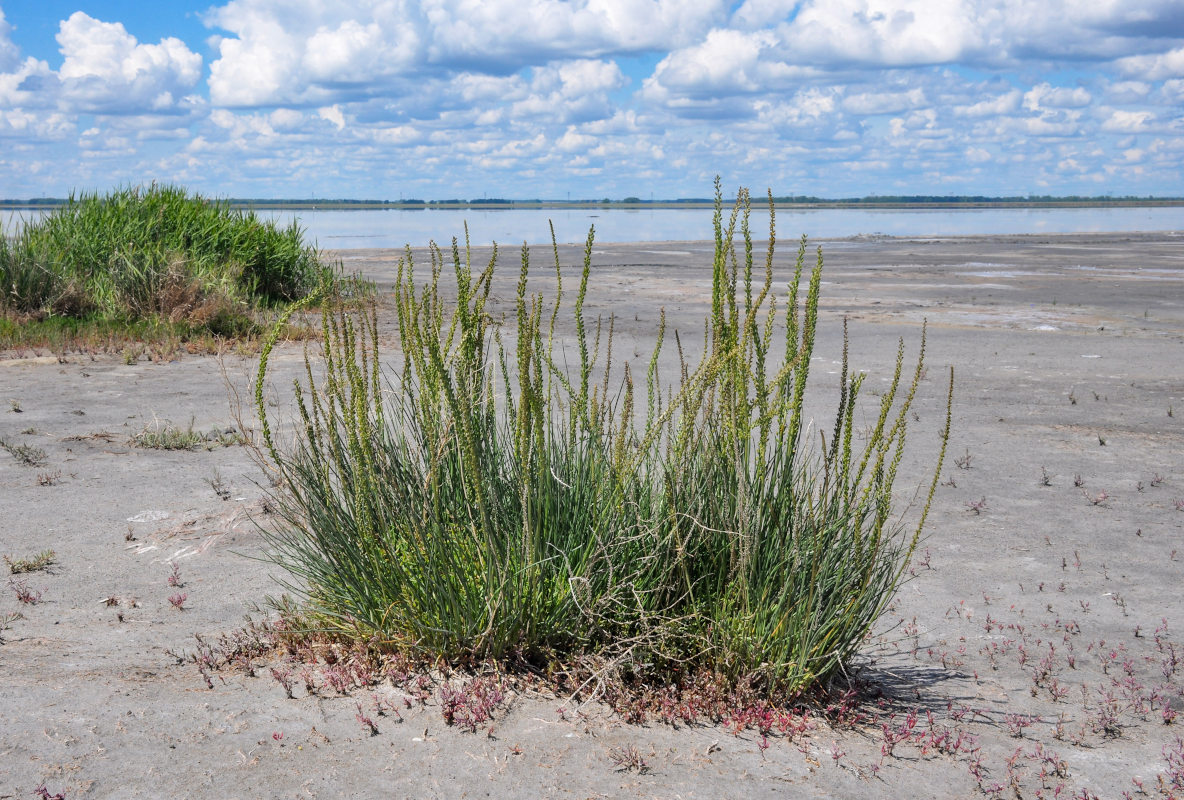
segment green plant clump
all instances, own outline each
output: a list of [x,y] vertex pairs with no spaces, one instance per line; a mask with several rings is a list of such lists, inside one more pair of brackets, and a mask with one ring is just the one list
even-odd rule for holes
[[[573,310],[578,367],[568,373],[556,332],[563,296],[562,280],[553,301],[528,293],[528,251],[522,251],[514,341],[506,346],[487,307],[497,255],[477,274],[455,240],[448,256],[433,246],[430,281],[415,287],[410,250],[399,267],[396,295],[403,367],[388,385],[378,365],[376,317],[372,314],[323,313],[323,377],[318,381],[307,356],[307,386],[295,383],[301,430],[293,448],[281,453],[266,422],[263,389],[270,343],[265,344],[255,392],[266,444],[283,480],[277,504],[286,524],[270,536],[273,558],[290,572],[311,619],[330,631],[394,650],[462,664],[492,659],[560,671],[581,665],[631,681],[670,686],[704,671],[776,693],[795,693],[826,682],[852,657],[902,580],[933,496],[949,432],[949,401],[932,480],[917,529],[907,531],[893,510],[892,491],[904,448],[908,415],[923,373],[924,337],[911,379],[903,370],[904,342],[869,429],[855,428],[863,376],[843,370],[833,428],[820,446],[804,432],[803,405],[816,330],[822,263],[821,252],[800,297],[806,250],[804,237],[784,297],[775,299],[773,226],[762,277],[754,266],[747,191],[742,191],[726,225],[717,183],[712,302],[700,361],[688,364],[677,332],[677,379],[664,386],[661,367],[670,350],[664,316],[643,379],[612,364],[613,321],[584,318],[593,236],[590,232]],[[450,267],[458,297],[447,309],[439,285]],[[733,242],[739,224],[743,253]]]
[[303,234],[296,222],[283,230],[251,213],[234,210],[224,203],[207,200],[177,187],[152,185],[146,188],[125,188],[106,195],[82,194],[39,220],[26,225],[13,237],[0,236],[0,312],[36,320],[51,317],[134,320],[157,319],[186,324],[224,336],[241,336],[253,325],[247,312],[251,307],[287,302],[303,297],[319,285],[324,271],[316,251],[303,243]]
[[51,549],[47,549],[29,558],[15,558],[5,555],[2,559],[8,567],[11,574],[16,574],[44,570],[54,563],[56,559],[56,553]]

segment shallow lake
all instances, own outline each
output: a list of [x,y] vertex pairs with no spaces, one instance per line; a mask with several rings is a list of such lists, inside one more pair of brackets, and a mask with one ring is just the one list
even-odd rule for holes
[[[463,241],[466,222],[472,243],[479,246],[495,241],[503,245],[550,242],[550,223],[560,243],[582,242],[594,224],[598,242],[648,242],[712,239],[712,210],[708,209],[543,209],[303,210],[295,211],[261,210],[259,216],[286,224],[297,218],[309,237],[325,248],[338,249],[422,246],[433,240],[446,246],[454,235]],[[1095,207],[1091,208],[992,209],[845,209],[777,210],[778,239],[792,240],[804,233],[816,239],[879,234],[894,236],[935,236],[1052,233],[1184,231],[1184,207]],[[0,211],[0,226],[7,233],[40,211]],[[754,208],[751,224],[755,237],[762,238],[767,231],[768,215]]]

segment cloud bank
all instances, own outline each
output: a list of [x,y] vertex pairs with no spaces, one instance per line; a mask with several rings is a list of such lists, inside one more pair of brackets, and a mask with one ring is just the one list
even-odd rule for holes
[[905,0],[355,0],[233,0],[203,12],[204,38],[177,34],[148,42],[129,33],[133,20],[99,19],[79,11],[58,22],[56,60],[25,56],[19,29],[5,20],[0,2],[0,165],[9,197],[152,180],[180,181],[214,193],[258,196],[469,197],[488,193],[516,197],[704,195],[714,176],[790,194],[947,193],[1180,194],[1184,132],[1184,10],[1176,0],[952,0],[939,4]]

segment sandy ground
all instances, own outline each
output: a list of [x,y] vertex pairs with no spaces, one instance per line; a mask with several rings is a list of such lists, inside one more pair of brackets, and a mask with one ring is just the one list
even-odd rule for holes
[[[216,673],[211,690],[195,667],[173,655],[194,652],[195,638],[232,632],[256,603],[279,591],[274,568],[259,559],[263,474],[240,445],[180,452],[135,448],[131,436],[163,421],[207,432],[233,424],[226,382],[245,394],[255,363],[237,356],[126,364],[120,357],[23,353],[0,360],[0,438],[45,451],[45,464],[29,467],[0,449],[0,554],[19,559],[52,548],[57,558],[50,570],[0,578],[0,621],[15,613],[0,635],[0,797],[33,797],[38,786],[67,797],[1066,797],[1170,795],[1173,776],[1184,783],[1183,684],[1176,659],[1184,656],[1184,363],[1184,234],[827,240],[820,337],[813,368],[819,410],[836,387],[842,316],[850,318],[853,366],[870,371],[869,388],[885,379],[899,336],[914,354],[923,318],[929,320],[928,372],[914,425],[915,454],[902,488],[915,487],[936,443],[946,364],[958,369],[950,457],[913,573],[860,659],[861,679],[885,697],[864,707],[870,721],[841,730],[818,718],[808,732],[789,738],[711,727],[629,726],[596,705],[574,710],[554,696],[519,696],[498,716],[493,732],[467,733],[445,725],[436,700],[403,712],[404,722],[374,715],[377,736],[358,721],[358,703],[372,710],[375,695],[401,700],[389,685],[338,697],[287,696],[267,671]],[[588,312],[618,315],[620,356],[647,358],[660,307],[680,331],[697,333],[709,299],[711,244],[598,245]],[[348,250],[342,262],[389,287],[397,253]],[[291,345],[276,357],[278,387],[300,366],[300,348]],[[496,296],[510,302],[518,255],[508,252]],[[623,769],[619,753],[632,746],[648,769]],[[279,416],[291,413],[288,391],[278,390],[272,401]],[[563,264],[578,264],[578,251],[564,247]],[[550,249],[534,253],[544,274]],[[21,584],[38,602],[20,602]],[[175,562],[181,587],[168,584]],[[777,261],[784,279],[789,249]],[[183,611],[168,599],[184,593]]]

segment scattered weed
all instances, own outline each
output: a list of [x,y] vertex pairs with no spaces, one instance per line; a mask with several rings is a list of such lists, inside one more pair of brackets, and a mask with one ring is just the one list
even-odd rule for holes
[[21,579],[9,578],[9,587],[14,591],[16,598],[21,603],[29,605],[35,605],[42,601],[42,592],[31,590],[28,586],[27,581]]
[[14,622],[24,617],[18,612],[8,612],[0,616],[0,644],[4,644],[4,639],[3,634]]
[[51,549],[47,549],[29,558],[12,558],[4,555],[3,560],[8,567],[11,574],[16,574],[42,570],[53,564],[56,558],[56,553]]
[[25,444],[12,444],[6,439],[0,437],[0,447],[6,450],[22,465],[34,467],[43,466],[47,460],[47,454],[40,448]]
[[649,765],[634,745],[629,744],[609,749],[608,756],[610,761],[618,772],[635,772],[642,775],[649,771]]
[[55,470],[52,472],[39,473],[37,476],[37,483],[41,486],[50,486],[57,485],[59,482],[62,474],[61,470]]

